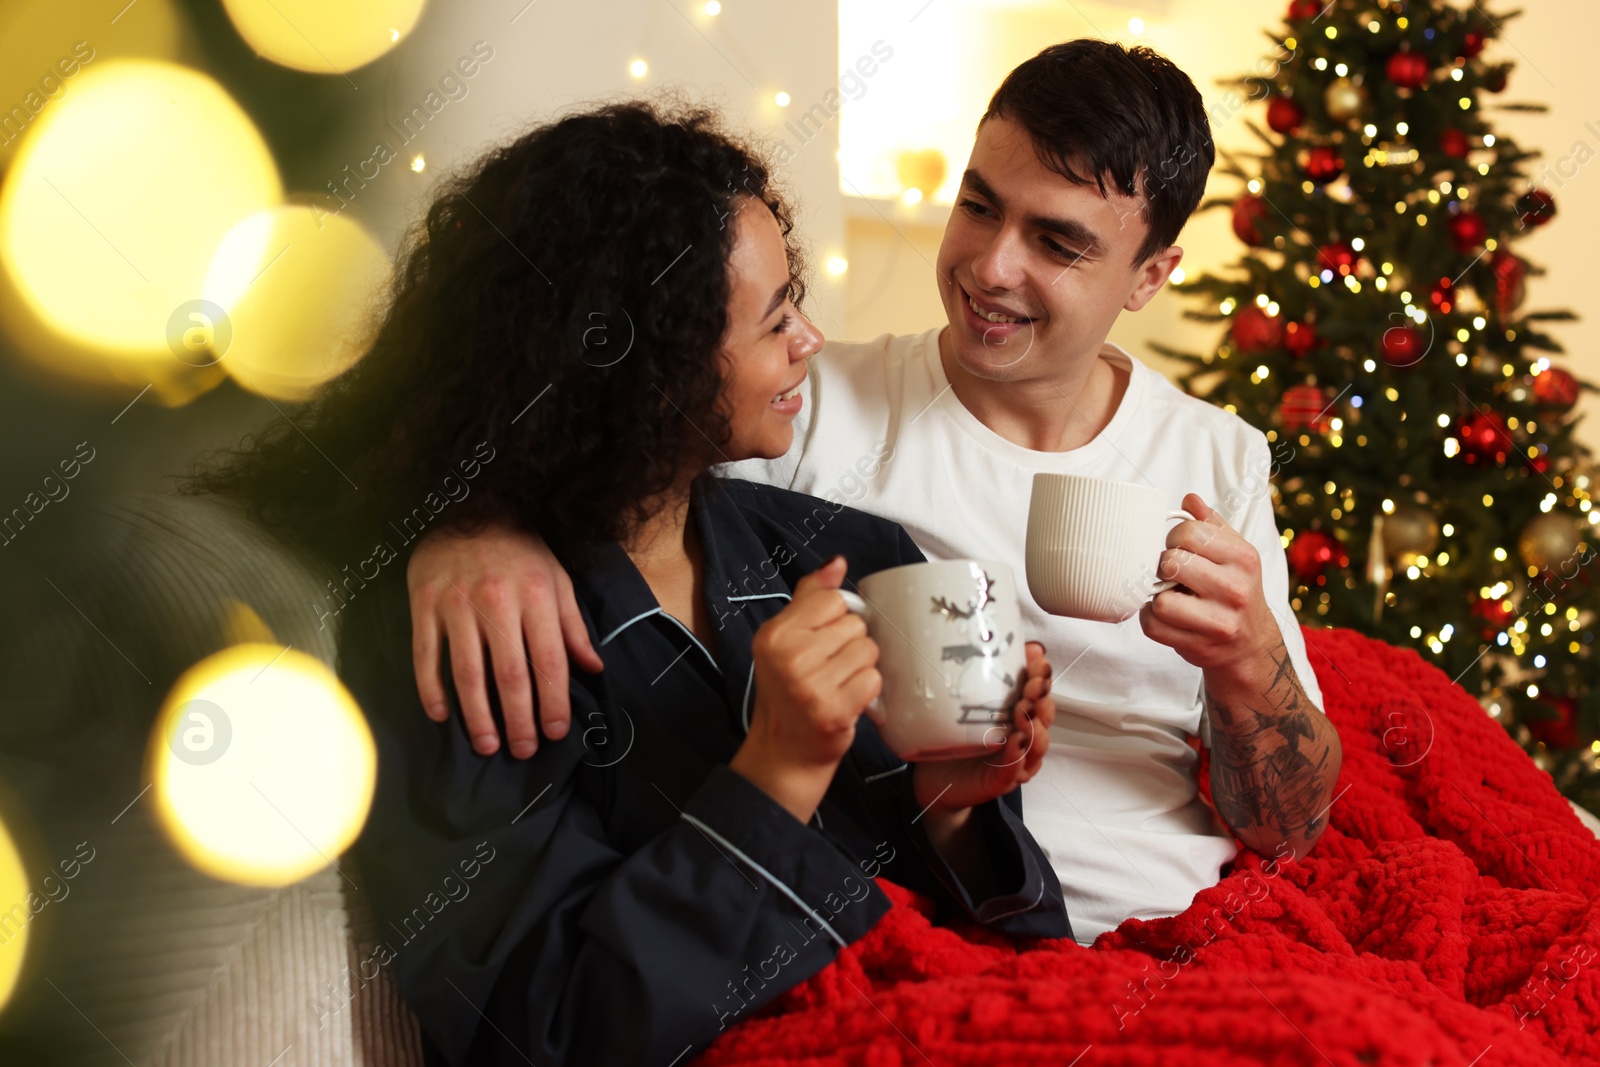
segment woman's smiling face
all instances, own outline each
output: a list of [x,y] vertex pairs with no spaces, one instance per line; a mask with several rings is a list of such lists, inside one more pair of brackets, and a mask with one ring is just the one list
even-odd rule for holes
[[790,298],[791,280],[784,238],[774,214],[760,201],[742,196],[733,215],[734,241],[727,265],[729,280],[728,324],[723,338],[724,380],[721,406],[728,420],[729,436],[718,459],[778,458],[787,452],[793,439],[793,421],[803,405],[799,389],[806,376],[805,360],[820,349],[824,337],[794,306]]

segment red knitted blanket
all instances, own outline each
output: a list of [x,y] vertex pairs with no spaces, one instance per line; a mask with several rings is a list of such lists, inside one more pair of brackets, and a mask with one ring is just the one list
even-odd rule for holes
[[928,901],[882,882],[896,905],[876,927],[822,972],[722,1037],[699,1064],[1013,1065],[1188,1064],[1474,1065],[1600,1063],[1600,846],[1537,767],[1467,693],[1415,654],[1344,630],[1304,631],[1330,718],[1343,741],[1343,769],[1329,827],[1308,857],[1280,865],[1243,851],[1228,874],[1177,917],[1128,921],[1087,949],[1064,940],[1016,944],[978,929],[933,927]]

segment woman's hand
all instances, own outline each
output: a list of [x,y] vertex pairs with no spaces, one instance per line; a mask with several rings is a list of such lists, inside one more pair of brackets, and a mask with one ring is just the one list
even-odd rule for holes
[[882,679],[876,668],[878,650],[861,619],[848,611],[837,591],[847,571],[844,557],[837,557],[797,583],[790,604],[758,629],[752,644],[756,692],[748,736],[729,765],[805,823],[810,820],[830,784],[838,764],[854,741],[857,720],[866,706],[881,691]]
[[963,825],[972,807],[1004,795],[1036,775],[1047,749],[1055,708],[1050,693],[1052,669],[1039,642],[1026,643],[1026,679],[1022,692],[1013,709],[1013,718],[1002,747],[990,753],[966,759],[918,763],[913,766],[914,793],[936,845]]
[[568,576],[539,536],[510,527],[492,526],[470,537],[438,530],[424,537],[409,560],[407,574],[413,630],[413,664],[419,695],[428,716],[442,723],[449,714],[439,670],[441,633],[448,641],[452,676],[467,729],[477,753],[488,756],[500,747],[489,705],[482,647],[489,646],[511,754],[519,758],[531,757],[537,747],[529,669],[535,677],[541,721],[546,737],[555,741],[567,735],[570,719],[567,653],[584,669],[596,673],[603,665],[591,644]]

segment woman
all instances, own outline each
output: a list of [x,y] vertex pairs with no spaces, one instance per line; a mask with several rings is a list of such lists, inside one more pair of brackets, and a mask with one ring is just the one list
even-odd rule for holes
[[[371,354],[305,413],[194,485],[245,497],[265,521],[287,525],[346,568],[337,594],[343,676],[370,718],[380,751],[377,797],[358,849],[362,881],[385,937],[359,975],[392,967],[435,1055],[452,1063],[672,1063],[820,969],[888,910],[876,875],[931,895],[945,912],[1018,936],[1069,934],[1056,878],[1012,808],[998,801],[1037,770],[1054,712],[1042,648],[1029,647],[1029,676],[1004,747],[985,758],[909,767],[890,753],[861,711],[880,689],[874,644],[834,590],[870,572],[923,558],[899,526],[785,491],[711,477],[711,464],[787,451],[806,362],[822,339],[796,307],[803,293],[789,212],[760,160],[720,132],[711,114],[626,103],[561,119],[494,151],[437,197],[412,248]],[[401,549],[369,547],[417,536],[435,512],[452,525],[498,520],[538,529],[571,571],[585,626],[606,657],[605,672],[572,677],[573,734],[542,742],[532,760],[477,755],[457,713],[432,722],[417,707]],[[793,530],[822,516],[821,530],[797,546]]]

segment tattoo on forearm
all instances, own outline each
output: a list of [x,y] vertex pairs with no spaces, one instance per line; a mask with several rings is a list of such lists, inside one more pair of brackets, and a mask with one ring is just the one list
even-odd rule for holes
[[1281,642],[1271,655],[1277,669],[1259,707],[1242,701],[1230,707],[1206,692],[1205,701],[1220,729],[1213,731],[1211,771],[1212,795],[1218,811],[1237,834],[1246,838],[1262,831],[1273,832],[1288,840],[1315,837],[1323,827],[1332,781],[1329,773],[1333,746],[1326,740],[1318,741],[1317,719],[1320,715],[1303,690],[1285,644]]

